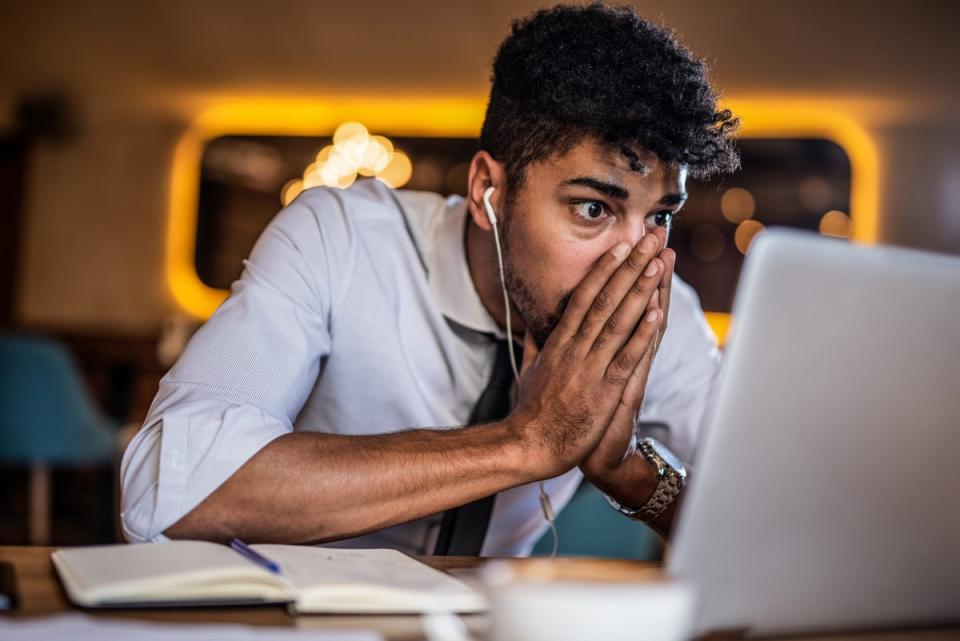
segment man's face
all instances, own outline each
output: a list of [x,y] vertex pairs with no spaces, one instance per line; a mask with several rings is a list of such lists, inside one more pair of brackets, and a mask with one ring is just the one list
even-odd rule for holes
[[667,227],[685,200],[686,168],[666,164],[651,154],[638,154],[644,171],[632,170],[630,160],[615,147],[607,147],[590,140],[578,144],[566,153],[527,166],[524,183],[506,206],[502,232],[507,287],[512,300],[541,349],[561,316],[571,293],[599,258],[619,242],[634,244],[657,227]]

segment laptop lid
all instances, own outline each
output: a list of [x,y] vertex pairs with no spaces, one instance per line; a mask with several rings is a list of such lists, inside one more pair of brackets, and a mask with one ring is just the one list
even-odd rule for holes
[[763,634],[813,630],[895,626],[960,619],[960,262],[958,258],[887,247],[866,247],[802,232],[772,230],[757,238],[746,261],[734,304],[734,322],[710,426],[701,445],[667,562],[668,573],[691,581],[699,589],[698,630],[744,629]]

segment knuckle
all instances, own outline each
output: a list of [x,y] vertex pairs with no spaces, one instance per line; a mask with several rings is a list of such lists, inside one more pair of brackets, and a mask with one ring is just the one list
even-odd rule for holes
[[633,360],[627,352],[622,349],[616,356],[613,363],[616,368],[623,372],[633,371]]
[[616,369],[609,369],[604,376],[604,380],[608,383],[615,386],[621,386],[625,385],[629,377]]
[[568,309],[572,307],[575,308],[584,308],[590,301],[586,300],[587,295],[583,288],[578,288],[571,297],[570,303],[568,305]]
[[593,345],[593,349],[596,350],[602,348],[607,342],[607,338],[603,331],[596,338]]
[[634,294],[643,296],[648,290],[647,284],[639,279],[633,283],[630,290]]
[[616,315],[612,315],[605,321],[602,333],[610,334],[615,333],[620,329],[621,323],[620,319]]
[[596,323],[596,319],[593,317],[588,315],[588,316],[584,318],[580,326],[578,333],[578,337],[582,339],[588,336],[592,333],[592,330]]
[[596,308],[602,310],[608,308],[612,303],[612,296],[607,289],[604,289],[599,292],[594,301]]
[[633,271],[638,271],[641,269],[642,263],[639,256],[634,252],[633,252],[625,259],[624,264],[627,268]]

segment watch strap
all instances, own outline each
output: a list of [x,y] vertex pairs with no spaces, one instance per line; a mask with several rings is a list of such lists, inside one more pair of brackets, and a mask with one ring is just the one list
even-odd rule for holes
[[637,518],[645,522],[651,522],[660,516],[675,501],[681,490],[680,477],[671,470],[661,477],[653,494],[643,506],[637,512]]
[[646,441],[641,441],[637,447],[636,454],[640,455],[649,463],[657,468],[658,483],[653,493],[644,505],[636,509],[627,508],[608,495],[604,494],[608,502],[614,509],[630,518],[648,523],[658,518],[677,498],[684,483],[685,474],[673,469]]

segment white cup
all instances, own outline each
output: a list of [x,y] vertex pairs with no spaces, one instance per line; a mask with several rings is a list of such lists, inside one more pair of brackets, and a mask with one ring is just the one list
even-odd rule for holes
[[491,609],[491,624],[489,636],[490,641],[587,641],[593,639],[605,641],[685,641],[691,637],[694,596],[689,586],[676,582],[626,583],[599,583],[572,581],[541,582],[523,581],[499,585],[490,591]]

